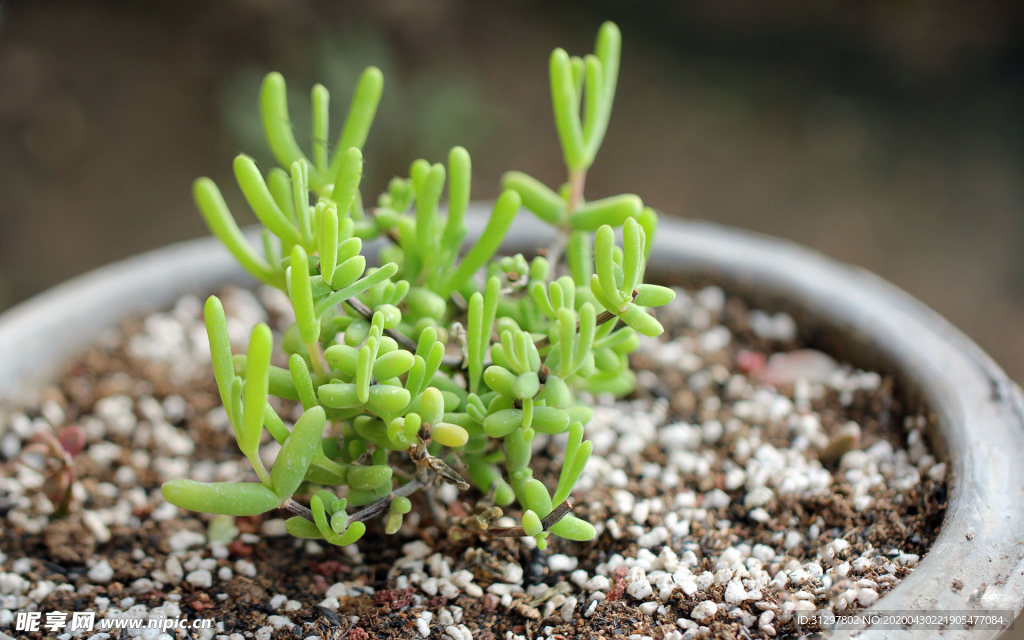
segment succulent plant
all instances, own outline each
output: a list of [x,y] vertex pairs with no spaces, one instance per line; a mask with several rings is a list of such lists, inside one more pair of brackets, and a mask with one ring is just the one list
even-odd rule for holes
[[73,500],[73,488],[77,478],[73,459],[84,450],[86,443],[85,431],[81,426],[73,424],[61,429],[59,433],[50,428],[37,429],[30,442],[22,451],[17,461],[44,476],[42,489],[54,508],[54,517],[63,517],[69,514]]
[[[295,514],[286,523],[291,534],[344,546],[360,539],[370,518],[383,516],[387,533],[396,533],[413,506],[410,497],[441,482],[481,492],[481,515],[472,529],[496,535],[532,535],[543,548],[549,533],[573,540],[591,540],[595,528],[572,514],[569,498],[591,455],[592,444],[583,437],[593,411],[577,400],[577,391],[628,395],[636,384],[627,359],[642,335],[658,336],[664,329],[645,309],[671,301],[672,290],[642,282],[658,217],[633,194],[586,202],[583,198],[584,180],[608,126],[619,66],[620,33],[612,22],[600,28],[594,56],[571,57],[560,48],[552,53],[550,72],[555,121],[568,169],[568,181],[557,191],[520,172],[507,173],[483,234],[463,253],[471,183],[471,159],[465,148],[453,148],[446,164],[415,160],[407,178],[395,177],[373,207],[364,206],[359,190],[363,147],[382,91],[382,75],[372,66],[362,74],[334,152],[328,153],[328,91],[319,84],[312,89],[312,159],[305,157],[292,132],[281,75],[269,73],[261,88],[260,105],[267,141],[281,166],[264,174],[248,156],[239,155],[233,164],[240,190],[262,224],[262,254],[247,242],[211,179],[199,178],[194,185],[194,198],[209,227],[254,277],[287,293],[297,319],[281,338],[288,368],[272,366],[273,336],[265,323],[254,327],[246,354],[232,355],[223,306],[215,296],[206,301],[205,314],[217,386],[241,451],[250,461],[259,481],[230,483],[168,482],[162,492],[171,503],[192,510],[244,517],[283,507]],[[557,230],[556,242],[533,257],[497,255],[513,219],[523,207]],[[537,434],[568,436],[560,476],[553,490],[533,476],[530,463]],[[523,510],[522,527],[487,528],[501,508],[517,501]],[[268,395],[301,403],[304,412],[292,427],[268,404]],[[264,428],[282,446],[271,468],[266,469],[258,451]],[[368,269],[362,241],[382,238],[379,267]],[[622,227],[623,246],[616,246],[615,227]],[[308,509],[294,496],[310,496]],[[447,207],[440,206],[447,182]]]

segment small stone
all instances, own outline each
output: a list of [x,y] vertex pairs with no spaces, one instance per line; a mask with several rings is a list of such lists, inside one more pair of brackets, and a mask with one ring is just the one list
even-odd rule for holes
[[275,630],[279,630],[284,628],[293,626],[293,622],[288,617],[277,615],[273,615],[267,617],[267,622],[272,625]]
[[827,382],[838,369],[838,365],[835,360],[823,352],[811,349],[803,349],[782,353],[775,353],[769,358],[765,367],[759,372],[757,379],[761,382],[777,386],[790,385],[801,379],[806,380],[813,384],[817,383],[822,384]]
[[715,602],[705,601],[697,605],[692,611],[691,616],[695,621],[703,623],[712,620],[717,614],[718,610],[718,606]]
[[187,530],[179,530],[168,538],[168,544],[172,551],[183,551],[193,547],[203,545],[206,541],[206,536],[200,533]]
[[431,577],[420,584],[420,589],[428,595],[432,597],[437,595],[439,587],[438,579],[435,577]]
[[240,559],[235,564],[235,571],[240,574],[249,577],[255,577],[257,574],[257,570],[254,564],[248,560]]
[[522,568],[519,564],[510,562],[504,566],[502,573],[502,579],[504,583],[518,584],[522,583],[524,573]]
[[271,640],[273,634],[274,628],[273,626],[264,626],[255,631],[255,640]]
[[653,592],[653,589],[649,581],[645,578],[640,578],[629,585],[626,590],[629,595],[635,599],[640,600],[644,600],[650,596]]
[[286,595],[281,594],[277,594],[270,599],[269,605],[271,609],[277,610],[281,608],[285,603],[288,599]]
[[554,554],[549,557],[547,564],[550,570],[557,572],[570,572],[576,569],[578,565],[578,559],[574,557],[570,557],[564,554]]
[[589,591],[606,591],[612,586],[608,577],[600,575],[595,575],[585,583],[584,588]]
[[88,571],[87,576],[90,581],[95,584],[105,584],[110,582],[114,576],[114,572],[107,560],[102,560],[97,563]]
[[320,606],[331,611],[336,611],[339,609],[340,605],[339,599],[336,597],[328,597],[321,601],[318,606]]
[[746,592],[743,588],[739,580],[732,580],[727,585],[724,596],[727,603],[734,604],[742,603],[746,598]]
[[564,622],[569,623],[572,621],[578,601],[577,597],[569,596],[563,604],[560,610],[560,615],[563,621]]
[[773,499],[773,492],[767,487],[761,486],[755,488],[747,493],[744,499],[744,507],[748,509],[766,506]]
[[467,586],[473,582],[474,578],[473,574],[467,570],[460,570],[453,573],[449,578],[450,582],[457,587],[464,590]]
[[200,588],[212,588],[213,578],[210,570],[200,569],[190,572],[185,578],[186,582]]
[[98,543],[103,544],[110,541],[111,537],[111,533],[98,514],[94,511],[85,511],[82,516],[83,523],[92,533]]
[[174,505],[168,502],[161,502],[155,507],[150,515],[150,519],[158,522],[163,521],[168,521],[174,519],[178,516],[178,508]]

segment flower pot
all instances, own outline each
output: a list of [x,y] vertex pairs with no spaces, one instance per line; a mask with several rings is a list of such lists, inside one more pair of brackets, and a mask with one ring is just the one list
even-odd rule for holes
[[[932,448],[948,457],[952,471],[948,509],[938,538],[918,567],[896,588],[874,605],[875,610],[1021,610],[1024,598],[1024,464],[1024,395],[987,355],[933,311],[878,277],[786,242],[706,223],[665,220],[660,227],[649,268],[651,281],[709,280],[764,307],[787,311],[797,318],[802,329],[820,337],[815,345],[860,366],[895,373],[907,393],[925,401],[937,416]],[[251,282],[215,239],[209,238],[175,245],[96,270],[46,292],[0,316],[0,402],[5,409],[26,404],[73,354],[128,316],[169,305],[184,293],[203,294],[223,284]],[[529,251],[550,241],[551,231],[523,213],[510,233],[507,249]],[[486,214],[480,209],[469,218],[470,234],[480,233]],[[908,631],[867,631],[869,637],[921,637]],[[943,637],[982,637],[978,632],[948,631]]]

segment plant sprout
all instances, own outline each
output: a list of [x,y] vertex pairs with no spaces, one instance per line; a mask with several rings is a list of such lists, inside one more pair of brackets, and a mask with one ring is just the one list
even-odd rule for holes
[[[533,536],[543,549],[550,534],[582,542],[596,535],[592,525],[572,514],[570,496],[592,453],[592,443],[583,437],[593,410],[578,401],[577,392],[629,394],[636,383],[627,358],[643,336],[658,336],[664,329],[645,309],[670,302],[672,290],[642,282],[658,217],[633,194],[585,202],[584,181],[608,126],[619,68],[620,34],[614,23],[601,26],[594,54],[576,58],[557,48],[550,58],[550,79],[556,127],[568,170],[567,182],[555,191],[521,172],[507,173],[483,233],[463,252],[471,190],[471,158],[463,147],[452,148],[446,164],[415,160],[407,177],[394,177],[372,207],[364,205],[360,192],[364,145],[382,92],[382,74],[372,66],[362,74],[336,144],[328,153],[328,91],[319,84],[312,89],[312,157],[307,157],[293,136],[283,77],[271,72],[262,83],[260,106],[266,137],[279,166],[264,172],[246,155],[236,157],[233,170],[242,193],[262,225],[262,252],[251,245],[236,224],[216,185],[207,177],[195,181],[193,198],[211,230],[256,279],[286,292],[297,319],[281,339],[288,367],[273,366],[274,339],[265,323],[253,328],[246,354],[232,355],[223,306],[215,296],[206,301],[205,316],[217,386],[239,447],[255,471],[257,481],[229,483],[167,482],[162,493],[171,503],[187,509],[239,517],[283,508],[293,513],[286,526],[293,535],[345,546],[361,539],[371,518],[382,517],[386,534],[399,531],[417,493],[444,483],[481,493],[477,530],[504,536]],[[558,230],[557,241],[534,257],[497,255],[512,222],[522,207]],[[532,474],[531,459],[538,434],[567,436],[560,475],[553,489]],[[302,404],[303,415],[290,426],[268,402],[268,395]],[[515,501],[523,510],[520,528],[489,528],[489,522]],[[282,447],[268,470],[258,450],[265,429]],[[382,238],[378,267],[368,267],[362,242]],[[622,227],[623,246],[617,246],[614,228]],[[295,497],[308,496],[308,508]]]

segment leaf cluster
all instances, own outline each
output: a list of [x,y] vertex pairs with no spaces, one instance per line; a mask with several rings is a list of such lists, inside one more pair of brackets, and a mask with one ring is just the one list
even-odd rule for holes
[[[318,84],[312,91],[311,159],[300,149],[290,125],[284,79],[274,72],[265,77],[259,105],[268,143],[280,166],[263,173],[248,156],[238,155],[233,166],[239,189],[263,226],[261,251],[248,244],[213,181],[201,177],[194,185],[194,200],[212,231],[254,277],[287,293],[296,317],[279,342],[286,358],[275,354],[273,333],[265,323],[254,327],[245,354],[232,355],[223,306],[215,296],[206,301],[205,316],[217,386],[239,447],[256,472],[257,481],[233,483],[168,482],[162,490],[170,502],[192,510],[240,516],[260,514],[282,506],[296,514],[286,522],[291,534],[344,546],[359,540],[371,518],[383,515],[387,534],[399,530],[417,492],[447,481],[464,491],[475,485],[486,505],[508,506],[517,500],[524,513],[519,534],[533,536],[544,546],[549,533],[577,541],[593,538],[594,527],[571,514],[567,501],[591,456],[592,444],[583,437],[593,411],[579,400],[578,392],[628,394],[636,384],[627,359],[643,336],[658,336],[663,328],[646,310],[672,300],[672,290],[642,282],[658,217],[633,194],[586,203],[582,183],[607,128],[618,72],[620,35],[611,22],[600,28],[595,54],[575,59],[559,49],[552,54],[550,74],[555,119],[568,170],[568,181],[557,192],[520,172],[507,173],[482,235],[464,252],[472,178],[471,155],[462,147],[452,148],[446,164],[415,160],[407,177],[394,177],[372,207],[365,207],[360,192],[364,144],[384,86],[380,71],[371,67],[362,74],[336,145],[327,152],[329,92]],[[523,207],[558,230],[559,242],[534,257],[498,255],[512,221]],[[553,491],[534,475],[530,465],[538,434],[566,438],[561,474]],[[271,396],[300,403],[304,412],[294,425],[287,424],[269,400]],[[264,429],[282,446],[269,471],[259,454]],[[384,238],[377,268],[368,267],[363,241]],[[310,496],[308,509],[294,496]]]

